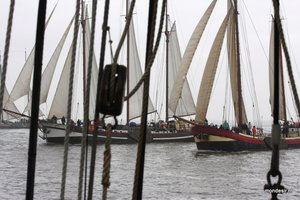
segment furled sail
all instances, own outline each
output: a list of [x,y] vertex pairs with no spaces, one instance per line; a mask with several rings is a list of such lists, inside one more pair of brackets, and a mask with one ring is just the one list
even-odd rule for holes
[[[178,39],[177,35],[176,24],[174,23],[171,28],[169,36],[169,43],[168,48],[169,56],[168,54],[169,60],[168,86],[171,87],[174,85],[176,76],[179,70],[179,68],[182,58]],[[185,116],[195,114],[195,110],[196,110],[192,95],[188,81],[185,81],[183,85],[182,92],[182,98],[179,99],[177,107],[175,110],[175,114],[172,110],[169,109],[169,113],[170,115]],[[170,92],[168,98],[170,102]]]
[[[129,33],[129,67],[128,65],[129,71],[129,91],[131,91],[136,85],[139,80],[142,76],[141,64],[140,61],[137,47],[135,33],[134,28],[134,24],[132,23],[130,24]],[[129,112],[129,120],[141,116],[142,109],[143,91],[143,87],[140,87],[136,92],[129,100]],[[153,104],[149,97],[148,108],[148,113],[154,112],[155,110]]]
[[169,108],[171,109],[173,113],[176,113],[176,109],[178,104],[178,102],[182,95],[182,90],[184,83],[186,80],[186,76],[191,63],[195,52],[202,35],[204,30],[213,10],[216,3],[216,0],[214,0],[210,5],[197,25],[189,41],[180,64],[179,71],[176,77],[176,80],[173,87],[171,91],[169,104]]
[[[235,115],[238,122],[238,124],[246,123],[247,119],[244,105],[243,98],[239,98],[239,93],[238,86],[239,88],[238,78],[237,73],[238,75],[238,68],[239,68],[237,60],[240,55],[238,54],[236,44],[237,44],[236,37],[236,18],[234,17],[230,17],[229,19],[227,31],[227,46],[228,56],[230,75],[233,104],[235,112]],[[232,2],[228,0],[228,10],[233,9]],[[242,117],[241,122],[238,121],[240,112]],[[241,101],[241,110],[239,110],[238,102]]]
[[216,36],[209,54],[202,78],[197,100],[197,107],[195,120],[198,122],[203,123],[205,122],[205,120],[207,112],[211,94],[214,81],[218,63],[221,50],[228,22],[228,20],[232,15],[232,8],[227,14],[220,27],[218,31]]
[[[270,98],[270,103],[272,111],[271,113],[273,114],[274,102],[274,22],[275,24],[274,20],[273,20],[271,28],[271,32],[269,50],[269,78]],[[282,87],[283,86],[282,71],[282,57],[280,56],[279,64],[280,66],[279,67],[281,70],[279,70],[279,103],[279,119],[286,120],[285,112],[284,100],[285,96],[284,91]]]

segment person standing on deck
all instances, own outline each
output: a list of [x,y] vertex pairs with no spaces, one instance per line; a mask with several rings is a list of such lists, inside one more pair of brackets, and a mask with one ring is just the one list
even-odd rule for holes
[[64,115],[61,119],[62,124],[65,125],[65,118]]
[[222,129],[229,130],[230,128],[228,122],[225,120],[223,123],[222,127],[224,128]]
[[253,139],[256,135],[256,127],[254,125],[252,129]]

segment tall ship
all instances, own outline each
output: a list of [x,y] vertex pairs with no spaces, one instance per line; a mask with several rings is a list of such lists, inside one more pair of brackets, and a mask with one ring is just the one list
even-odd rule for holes
[[[227,2],[227,13],[216,35],[209,53],[202,77],[198,95],[195,121],[191,121],[178,117],[178,119],[183,121],[192,125],[192,131],[195,135],[195,140],[198,150],[240,151],[247,150],[266,150],[272,148],[272,138],[264,132],[261,123],[251,124],[247,116],[245,105],[249,100],[244,98],[245,91],[241,90],[246,86],[242,84],[242,80],[247,80],[247,78],[243,78],[243,71],[241,62],[239,22],[238,17],[240,14],[238,10],[238,0]],[[279,34],[273,19],[270,43],[269,68],[270,98],[271,110],[274,111],[274,94],[276,90],[273,85],[277,81],[274,77],[275,66],[277,62],[280,69],[279,88],[279,106],[279,118],[282,123],[278,130],[283,133],[282,135],[280,148],[300,148],[300,140],[299,123],[288,120],[286,112],[285,93],[284,88],[284,73],[282,61],[283,53],[287,60],[290,59],[288,53],[287,48],[282,48],[285,43],[283,33],[280,35],[280,39],[274,39],[279,37]],[[231,103],[234,110],[234,117],[236,122],[230,127],[225,115],[225,105],[223,111],[223,118],[221,124],[209,124],[207,118],[207,113],[213,90],[214,83],[217,76],[217,69],[220,57],[222,46],[226,35],[227,43],[228,76],[231,93]],[[190,40],[191,49],[197,47],[199,41],[207,24],[216,1],[213,1],[208,10],[201,19],[194,31],[194,38]],[[182,94],[180,90],[189,66],[188,64],[185,70],[177,76],[178,84],[171,92],[173,101],[171,105],[176,105],[178,97]],[[289,82],[295,88],[292,88],[292,96],[296,106],[294,107],[299,117],[299,99],[295,85],[294,79],[290,62],[288,62],[287,67]],[[258,108],[254,83],[250,80],[246,85],[253,90],[251,98],[253,102],[253,113],[259,110]],[[253,77],[253,72],[250,70],[249,77]],[[275,49],[278,49],[278,55],[275,54]],[[260,117],[259,111],[257,116]]]

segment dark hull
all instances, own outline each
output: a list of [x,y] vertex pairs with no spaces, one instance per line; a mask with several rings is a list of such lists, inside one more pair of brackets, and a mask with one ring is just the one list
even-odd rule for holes
[[11,123],[7,124],[0,124],[0,129],[23,129],[30,128],[30,123]]
[[[203,125],[196,125],[192,128],[192,132],[196,135],[196,139],[195,139],[198,150],[229,151],[257,151],[268,150],[272,149],[271,141],[271,137],[255,137],[243,134],[235,133],[231,131]],[[279,149],[296,149],[300,148],[300,137],[292,137],[288,138],[282,138],[280,142]],[[213,140],[212,138],[218,138]]]
[[[194,135],[190,131],[170,132],[164,131],[166,132],[155,132],[148,128],[147,132],[146,141],[148,143],[159,143],[182,142],[194,142]],[[120,130],[113,130],[111,137],[111,144],[131,144],[138,143],[139,139],[139,135],[140,133],[139,128],[133,128],[127,127],[126,129]],[[51,125],[43,125],[43,133],[39,136],[43,139],[48,143],[52,143],[63,144],[65,135],[65,127],[61,125]],[[80,144],[81,142],[82,130],[77,128],[78,129],[74,128],[70,134],[69,144]],[[105,130],[98,130],[97,143],[105,143],[106,139]],[[88,143],[93,143],[93,137],[90,133],[88,136]]]
[[208,141],[203,141],[201,142],[196,142],[197,148],[199,150],[203,150],[222,151],[253,151],[268,150],[269,148],[264,144],[253,144],[241,141],[216,141],[212,142]]

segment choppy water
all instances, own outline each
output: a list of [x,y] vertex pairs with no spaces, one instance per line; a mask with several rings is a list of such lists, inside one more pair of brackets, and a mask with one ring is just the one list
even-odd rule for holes
[[[232,153],[210,152],[197,152],[195,143],[174,144],[148,144],[146,148],[146,155],[143,194],[143,199],[152,200],[173,200],[226,199],[234,200],[247,199],[270,199],[270,195],[262,190],[266,180],[266,174],[269,169],[271,152],[250,152]],[[27,171],[28,145],[28,130],[0,130],[0,165],[1,169],[0,184],[0,198],[12,200],[17,199],[25,199]],[[61,181],[63,153],[64,149],[63,145],[48,145],[39,139],[37,149],[37,159],[35,185],[35,199],[59,199]],[[112,145],[111,185],[108,191],[108,199],[125,200],[131,199],[135,168],[137,145]],[[281,151],[280,164],[280,169],[283,175],[283,185],[290,190],[287,194],[279,195],[280,199],[300,199],[300,150]],[[69,149],[69,157],[65,199],[77,199],[77,190],[79,169],[80,145],[72,145]],[[102,172],[103,146],[98,146],[94,195],[95,199],[101,199],[102,193],[101,176]]]

